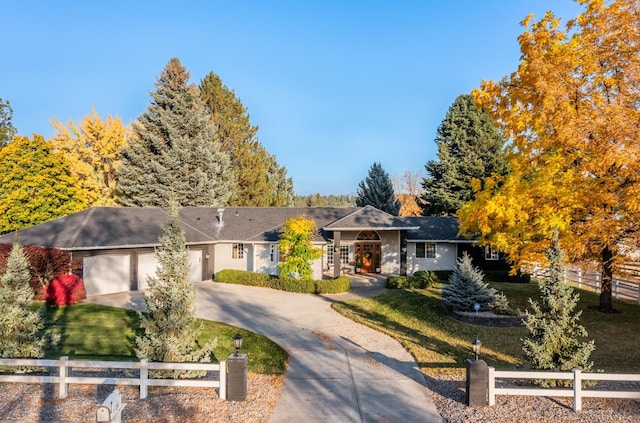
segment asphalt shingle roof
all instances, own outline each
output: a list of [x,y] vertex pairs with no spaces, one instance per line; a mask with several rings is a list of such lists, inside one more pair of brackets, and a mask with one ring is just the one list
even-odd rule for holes
[[[319,242],[328,240],[325,232],[339,230],[407,230],[408,239],[419,240],[466,240],[458,235],[458,222],[456,217],[396,217],[370,206],[361,208],[321,207],[301,208],[279,207],[185,207],[180,210],[180,217],[188,244],[205,244],[220,241],[251,242],[275,242],[279,240],[285,221],[289,218],[303,215],[316,222],[318,232],[313,240]],[[70,250],[80,250],[153,246],[157,245],[164,225],[169,221],[167,211],[159,208],[95,207],[18,231],[19,242],[24,245],[50,246]],[[0,243],[13,243],[15,239],[13,232],[0,236]]]

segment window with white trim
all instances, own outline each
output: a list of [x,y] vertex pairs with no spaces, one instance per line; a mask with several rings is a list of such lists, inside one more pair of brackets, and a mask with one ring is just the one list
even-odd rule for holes
[[[349,263],[349,245],[340,245],[340,253],[339,251],[341,263]],[[334,257],[335,245],[331,244],[327,246],[327,265],[334,265]]]
[[436,243],[416,242],[416,248],[415,257],[418,258],[432,258],[430,259],[436,258]]
[[244,244],[242,243],[234,243],[232,246],[232,259],[243,259],[244,257]]
[[497,250],[495,250],[489,246],[485,246],[485,260],[498,260],[499,258],[499,254]]

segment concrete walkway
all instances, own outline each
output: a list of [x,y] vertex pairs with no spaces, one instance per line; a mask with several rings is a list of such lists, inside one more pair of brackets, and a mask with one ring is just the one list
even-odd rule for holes
[[[337,301],[365,296],[374,296],[384,291],[384,279],[374,275],[358,275],[351,280],[353,288],[350,293],[324,296],[290,293],[263,288],[208,282],[198,283],[198,317],[227,323],[264,335],[280,345],[289,353],[290,358],[281,393],[270,422],[442,422],[424,379],[411,355],[396,341],[385,335],[343,317],[331,309],[331,304]],[[90,297],[88,301],[108,305],[140,309],[142,303],[140,293]]]

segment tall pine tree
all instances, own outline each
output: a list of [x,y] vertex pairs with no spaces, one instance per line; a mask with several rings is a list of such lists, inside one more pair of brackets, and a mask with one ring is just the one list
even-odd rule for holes
[[505,142],[488,114],[478,107],[470,95],[461,95],[455,101],[448,111],[437,132],[436,142],[438,150],[438,160],[429,160],[425,166],[428,176],[423,179],[422,184],[424,191],[418,202],[424,216],[433,215],[455,215],[464,203],[473,199],[473,190],[471,184],[473,178],[483,179],[494,174],[506,174],[507,168],[504,147]]
[[[591,369],[593,363],[589,361],[590,354],[595,348],[594,341],[586,342],[580,340],[588,335],[586,330],[579,322],[582,311],[573,312],[579,300],[579,296],[565,280],[564,254],[559,245],[557,232],[555,232],[550,247],[547,251],[547,258],[549,265],[547,276],[540,282],[541,299],[540,304],[529,299],[532,311],[527,311],[527,318],[524,323],[530,334],[524,339],[523,350],[534,369],[561,371],[568,371],[577,368],[587,371]],[[558,381],[539,381],[538,383],[556,385]]]
[[[141,316],[140,326],[145,332],[136,338],[136,353],[139,358],[147,358],[152,361],[179,362],[209,362],[211,352],[215,346],[216,339],[200,347],[197,340],[202,327],[196,323],[196,289],[190,281],[190,267],[185,235],[178,217],[179,209],[176,203],[172,202],[169,211],[169,220],[160,239],[160,245],[155,252],[159,262],[155,277],[148,277],[148,291],[144,296],[144,303],[148,314]],[[173,371],[163,371],[156,374],[177,377],[186,374],[195,375],[200,373]]]
[[286,169],[278,165],[275,157],[267,152],[256,136],[258,128],[250,123],[249,115],[240,99],[236,97],[235,93],[224,85],[219,76],[211,72],[201,81],[200,88],[202,97],[205,103],[208,115],[214,127],[219,141],[222,145],[223,150],[229,153],[232,164],[232,172],[236,188],[234,194],[230,199],[228,204],[235,206],[291,206],[293,201],[293,186],[290,179],[286,177]]
[[392,182],[389,176],[379,162],[372,165],[366,178],[359,183],[355,201],[357,207],[362,207],[370,205],[390,214],[396,216],[399,214],[401,203],[396,198],[394,191]]
[[30,285],[30,276],[27,257],[18,243],[14,243],[12,250],[8,258],[4,274],[0,278],[0,357],[19,358],[39,358],[43,356],[47,338],[38,333],[44,327],[43,314],[43,307],[37,310],[32,309],[34,293]]
[[188,84],[189,74],[175,57],[166,66],[156,82],[156,91],[151,93],[152,103],[133,125],[133,134],[121,158],[121,166],[118,171],[117,189],[120,202],[127,206],[167,207],[172,196],[182,206],[224,206],[233,193],[229,156],[220,147],[215,135],[215,129],[206,115],[205,108],[197,87]]

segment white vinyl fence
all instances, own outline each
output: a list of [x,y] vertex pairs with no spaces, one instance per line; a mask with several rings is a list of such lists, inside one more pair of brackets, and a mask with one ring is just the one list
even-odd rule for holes
[[[579,288],[593,291],[597,293],[601,293],[601,274],[593,271],[586,271],[575,268],[569,268],[565,274],[565,279],[571,284]],[[613,298],[629,301],[640,304],[640,281],[636,279],[628,279],[614,276],[612,284],[612,294]],[[536,269],[531,276],[538,277],[544,277],[547,269]]]
[[[584,373],[577,369],[570,372],[523,371],[496,371],[494,367],[489,367],[489,377],[488,398],[490,407],[495,405],[495,396],[500,395],[524,396],[567,397],[574,397],[573,411],[582,411],[582,398],[616,398],[640,400],[640,391],[615,391],[588,389],[582,387],[584,381],[611,381],[640,382],[640,375],[634,374]],[[563,380],[573,380],[573,388],[522,388],[516,387],[500,388],[496,387],[496,379],[540,379]]]
[[[59,385],[59,399],[67,398],[68,384],[93,384],[132,385],[140,387],[140,399],[147,398],[148,386],[212,387],[217,388],[220,399],[226,399],[227,382],[226,361],[222,361],[218,364],[214,363],[184,363],[150,362],[144,358],[137,362],[94,361],[86,360],[70,360],[65,355],[57,360],[33,359],[0,359],[0,366],[15,367],[41,367],[57,369],[57,375],[0,374],[0,382],[45,383],[53,383]],[[219,377],[215,379],[172,379],[148,378],[148,370],[191,370],[198,371],[219,372]],[[90,376],[69,376],[70,369],[121,369],[138,370],[138,377]]]

